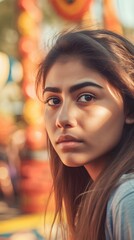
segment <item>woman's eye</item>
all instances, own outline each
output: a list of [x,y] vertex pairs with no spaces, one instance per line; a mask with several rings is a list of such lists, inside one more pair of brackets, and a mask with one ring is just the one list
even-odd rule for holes
[[91,94],[85,94],[81,95],[78,99],[78,102],[85,102],[85,103],[90,101],[95,98],[95,96]]
[[47,99],[45,103],[49,105],[50,106],[55,106],[59,104],[60,103],[60,99],[56,97],[52,97],[48,99]]

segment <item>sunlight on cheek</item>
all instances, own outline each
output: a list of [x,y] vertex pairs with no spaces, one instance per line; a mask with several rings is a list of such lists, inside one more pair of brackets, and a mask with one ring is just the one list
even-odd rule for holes
[[113,115],[112,111],[111,111],[104,107],[100,107],[95,110],[97,111],[92,110],[94,111],[90,112],[91,116],[90,114],[90,119],[91,120],[87,121],[87,125],[93,130],[96,129],[94,130],[99,131],[97,130],[103,127],[107,124],[110,125],[113,120],[113,116],[111,115]]

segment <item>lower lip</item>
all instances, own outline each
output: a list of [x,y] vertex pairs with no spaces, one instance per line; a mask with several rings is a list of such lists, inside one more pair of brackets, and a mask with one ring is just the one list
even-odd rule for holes
[[61,150],[65,151],[74,150],[75,148],[79,148],[81,143],[83,142],[68,141],[70,142],[62,142],[58,144]]

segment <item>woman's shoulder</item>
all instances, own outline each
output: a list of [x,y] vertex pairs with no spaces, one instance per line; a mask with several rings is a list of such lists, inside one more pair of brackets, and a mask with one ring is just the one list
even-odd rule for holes
[[[106,218],[106,239],[110,240],[113,239],[123,240],[130,239],[134,239],[134,230],[133,226],[134,214],[134,174],[127,174],[122,176],[118,183],[118,185],[112,192],[107,205]],[[129,239],[128,236],[131,235]]]
[[109,208],[110,206],[114,207],[117,207],[118,205],[119,204],[124,202],[125,204],[125,202],[134,198],[134,174],[124,174],[120,179],[118,184],[116,188],[113,191],[108,202]]

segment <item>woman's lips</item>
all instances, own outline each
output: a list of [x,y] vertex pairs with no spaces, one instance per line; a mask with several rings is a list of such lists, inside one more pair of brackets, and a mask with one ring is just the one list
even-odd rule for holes
[[56,144],[60,146],[60,150],[61,149],[65,151],[70,150],[76,148],[78,148],[82,142],[82,141],[70,135],[62,135],[57,139]]
[[57,139],[56,144],[58,144],[66,142],[82,142],[82,141],[70,135],[62,135]]

